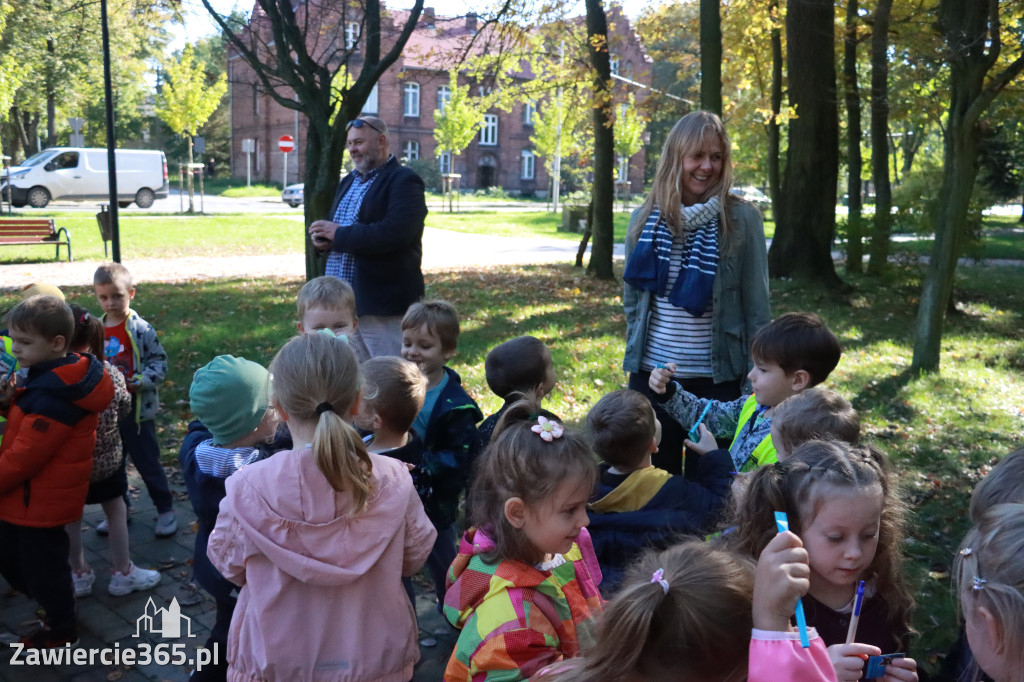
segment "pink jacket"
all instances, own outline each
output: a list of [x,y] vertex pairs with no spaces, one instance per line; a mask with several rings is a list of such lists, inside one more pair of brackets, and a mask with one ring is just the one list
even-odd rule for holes
[[419,657],[415,612],[399,580],[421,569],[437,535],[426,516],[404,463],[371,453],[373,492],[368,506],[356,517],[345,516],[353,504],[347,493],[334,491],[316,466],[310,450],[283,452],[243,468],[226,480],[226,494],[209,541],[208,556],[225,577],[242,587],[230,629],[228,646],[229,680],[287,680],[408,682]]

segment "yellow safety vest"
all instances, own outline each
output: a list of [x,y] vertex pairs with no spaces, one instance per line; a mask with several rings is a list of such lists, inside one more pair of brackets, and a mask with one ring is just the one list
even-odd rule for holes
[[[769,433],[755,448],[749,458],[742,466],[740,472],[746,472],[751,471],[760,466],[777,462],[777,452]],[[755,395],[751,395],[743,405],[734,435],[734,443],[739,437],[743,430],[754,416],[758,407]]]
[[[8,354],[12,354],[12,350],[11,352],[13,341],[9,336],[0,336],[3,341],[3,350]],[[7,421],[5,417],[0,416],[0,423],[3,423]],[[0,377],[1,379],[6,377]],[[17,364],[14,366],[17,367]]]

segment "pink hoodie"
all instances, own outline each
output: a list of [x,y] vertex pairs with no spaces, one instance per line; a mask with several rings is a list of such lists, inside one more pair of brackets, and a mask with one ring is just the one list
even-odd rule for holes
[[314,463],[312,452],[306,450],[281,452],[268,459],[243,468],[226,480],[226,492],[208,548],[208,556],[225,577],[242,587],[231,625],[228,648],[229,680],[288,680],[408,682],[419,657],[415,612],[399,580],[421,569],[437,535],[425,514],[404,463],[371,453],[373,492],[366,508],[354,518],[346,516],[353,502],[347,493],[334,491]]

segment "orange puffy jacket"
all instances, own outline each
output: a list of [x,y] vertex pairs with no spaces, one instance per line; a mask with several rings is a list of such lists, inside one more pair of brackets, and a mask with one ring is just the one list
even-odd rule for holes
[[113,397],[113,384],[102,363],[92,356],[72,353],[61,359],[29,367],[26,383],[17,389],[0,449],[0,519],[16,525],[32,527],[51,527],[65,524],[81,517],[89,482],[99,414],[108,406]]

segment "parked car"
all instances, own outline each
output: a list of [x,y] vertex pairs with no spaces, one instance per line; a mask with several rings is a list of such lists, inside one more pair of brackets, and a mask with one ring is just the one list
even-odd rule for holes
[[304,201],[304,183],[297,183],[286,187],[282,193],[282,201],[290,206],[294,208],[302,205]]
[[752,203],[759,208],[762,214],[771,208],[771,199],[760,190],[755,187],[746,186],[746,187],[734,187],[730,191],[735,195],[743,199]]
[[[58,147],[46,149],[30,157],[19,165],[11,167],[5,177],[4,196],[16,207],[28,205],[34,208],[44,208],[53,199],[109,199],[108,153],[106,149],[92,148]],[[156,150],[119,150],[114,151],[118,191],[118,205],[124,208],[134,202],[141,208],[149,208],[156,198],[167,198],[169,188],[166,158],[163,152]]]

